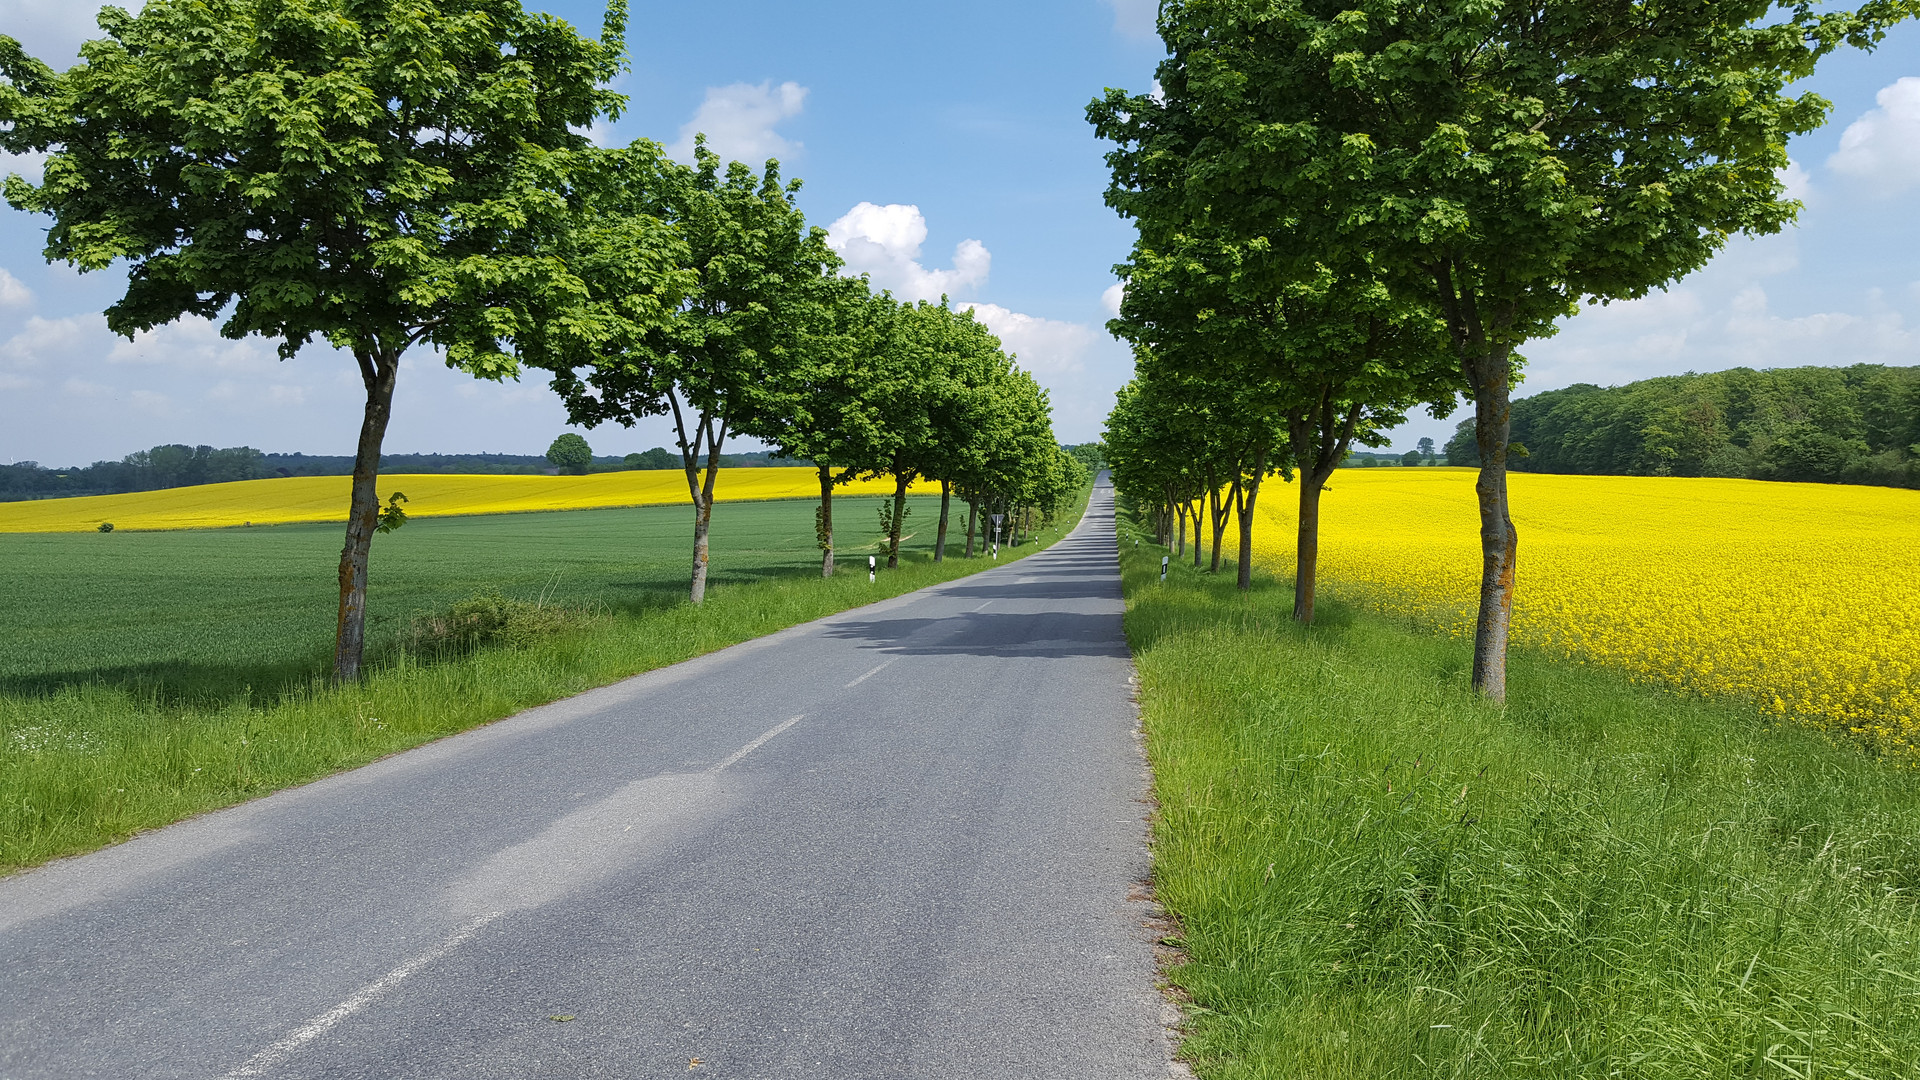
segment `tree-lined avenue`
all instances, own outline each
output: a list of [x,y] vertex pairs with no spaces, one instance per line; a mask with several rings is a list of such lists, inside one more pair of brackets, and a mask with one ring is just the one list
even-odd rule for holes
[[564,701],[367,767],[0,881],[0,1073],[12,1077],[628,1076],[827,1077],[1166,1077],[1169,1066],[1145,904],[1145,771],[1136,746],[1108,488],[1102,484],[1078,530],[1048,551],[974,576],[826,619]]

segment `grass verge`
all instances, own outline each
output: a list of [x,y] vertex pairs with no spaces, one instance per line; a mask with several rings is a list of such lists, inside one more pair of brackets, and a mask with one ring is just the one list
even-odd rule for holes
[[1180,568],[1158,583],[1159,547],[1123,545],[1123,575],[1156,794],[1155,879],[1160,900],[1181,923],[1185,958],[1167,976],[1193,1003],[1183,1054],[1204,1078],[1416,1077],[1909,1078],[1920,1076],[1920,789],[1910,772],[1746,709],[1637,687],[1609,673],[1516,651],[1504,711],[1468,691],[1469,646],[1322,600],[1317,627],[1291,625],[1291,586],[1265,578],[1243,596],[1230,579]]
[[[715,590],[704,605],[677,604],[628,610],[588,606],[562,618],[528,617],[527,605],[484,598],[456,608],[453,633],[426,628],[436,646],[422,651],[393,648],[360,685],[334,687],[316,678],[266,696],[244,691],[218,701],[170,696],[151,684],[80,680],[49,691],[0,695],[0,873],[115,843],[138,832],[301,783],[638,673],[680,661],[819,617],[1004,564],[952,556],[936,565],[925,551],[903,557],[902,565],[869,584],[862,564],[822,581],[817,570],[788,572]],[[1078,520],[1088,496],[1084,490],[1055,528],[1003,556],[1024,557],[1050,546]],[[478,607],[486,634],[462,635]]]

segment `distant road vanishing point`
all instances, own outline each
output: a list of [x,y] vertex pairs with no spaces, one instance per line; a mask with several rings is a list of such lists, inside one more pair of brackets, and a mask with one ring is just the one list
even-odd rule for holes
[[0,1077],[26,1078],[303,1077],[1155,1078],[1169,1076],[1169,1049],[1140,884],[1147,876],[1145,766],[1136,747],[1109,488],[1101,484],[1080,527],[1052,549],[1000,568],[812,623],[572,698],[345,774],[141,836],[125,844],[0,881]]

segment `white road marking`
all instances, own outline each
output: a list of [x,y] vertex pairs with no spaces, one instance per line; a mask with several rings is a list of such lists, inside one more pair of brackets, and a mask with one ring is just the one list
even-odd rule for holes
[[434,948],[407,961],[380,979],[365,986],[337,1005],[298,1028],[285,1038],[263,1050],[238,1067],[224,1075],[223,1080],[260,1076],[299,1049],[364,1008],[382,994],[421,968],[441,958],[471,938],[488,923],[499,917],[502,912],[492,912],[473,918]]
[[993,602],[992,600],[988,600],[972,610],[976,612],[980,611]]
[[[486,925],[503,915],[504,911],[496,910],[472,918],[435,947],[405,962],[378,980],[361,988],[342,1002],[311,1020],[223,1076],[220,1080],[242,1080],[263,1075],[302,1048],[363,1009],[384,993],[422,968],[445,956],[473,937]],[[762,734],[705,772],[706,777],[717,774],[739,761],[804,718],[803,714],[792,717]]]
[[892,663],[896,658],[891,658],[883,662],[846,684],[844,688],[851,688],[865,681]]
[[719,773],[740,760],[773,738],[786,730],[804,718],[804,713],[791,718],[764,733],[716,765],[707,770],[709,775]]

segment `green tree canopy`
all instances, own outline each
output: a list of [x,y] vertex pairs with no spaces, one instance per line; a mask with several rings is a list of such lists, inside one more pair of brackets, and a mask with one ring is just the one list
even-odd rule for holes
[[[694,566],[689,596],[698,603],[706,593],[711,510],[723,445],[730,434],[775,434],[794,407],[792,369],[800,363],[809,328],[822,321],[812,308],[826,301],[822,282],[840,266],[821,229],[809,227],[792,200],[800,182],[782,183],[777,161],[768,161],[760,174],[738,162],[726,165],[699,140],[691,170],[667,161],[651,142],[597,153],[598,175],[609,179],[592,190],[588,205],[595,225],[577,258],[586,282],[594,341],[557,341],[532,362],[549,369],[574,423],[590,427],[609,420],[628,425],[645,415],[671,414],[695,512]],[[673,226],[674,257],[684,269],[685,300],[674,304],[658,282],[669,273],[645,273],[652,238],[662,217]]]
[[105,38],[84,44],[79,65],[57,75],[0,37],[0,149],[51,150],[40,185],[9,176],[5,196],[17,208],[51,216],[45,256],[91,271],[126,264],[128,288],[106,312],[109,328],[127,336],[189,315],[221,319],[225,337],[269,336],[287,358],[318,337],[351,354],[367,390],[340,581],[336,676],[357,678],[361,661],[368,552],[381,507],[374,486],[400,358],[414,344],[439,349],[449,365],[489,379],[513,376],[524,339],[580,325],[580,281],[550,249],[574,225],[574,171],[588,142],[577,132],[617,110],[622,99],[604,87],[623,65],[624,0],[612,0],[600,39],[584,38],[565,22],[502,0],[152,0],[136,16],[110,6],[99,15]]
[[1808,3],[1549,0],[1525,5],[1462,0],[1380,0],[1354,8],[1347,0],[1169,0],[1159,23],[1171,55],[1158,71],[1161,95],[1109,92],[1092,113],[1103,134],[1122,144],[1112,155],[1115,205],[1141,219],[1206,220],[1241,237],[1263,236],[1282,224],[1300,246],[1368,254],[1406,295],[1430,305],[1444,321],[1476,408],[1484,562],[1472,681],[1489,696],[1504,697],[1505,648],[1518,546],[1507,505],[1508,398],[1520,345],[1552,331],[1582,301],[1634,298],[1702,266],[1733,234],[1775,232],[1795,215],[1776,173],[1787,165],[1786,139],[1822,123],[1828,105],[1817,96],[1785,90],[1841,45],[1872,46],[1890,23],[1911,14],[1911,0],[1873,0],[1856,11],[1823,11]]
[[547,460],[557,467],[578,472],[584,472],[592,463],[592,450],[586,440],[577,433],[568,432],[560,435],[552,442],[545,454]]

